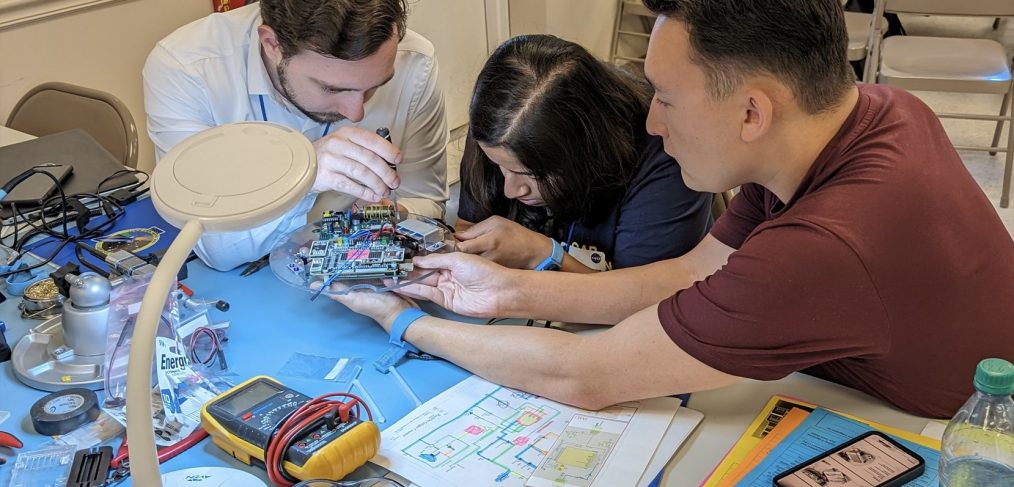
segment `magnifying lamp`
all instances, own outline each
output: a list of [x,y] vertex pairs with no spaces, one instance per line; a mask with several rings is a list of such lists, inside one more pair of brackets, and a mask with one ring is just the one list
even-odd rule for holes
[[129,357],[126,397],[127,434],[130,439],[131,474],[135,486],[162,486],[152,424],[151,395],[151,371],[154,345],[159,319],[179,269],[204,231],[215,232],[235,231],[255,227],[278,218],[308,195],[316,174],[316,160],[313,145],[300,133],[283,126],[262,122],[243,122],[216,127],[190,137],[170,150],[156,167],[151,178],[151,196],[156,211],[169,223],[181,229],[152,276],[137,317]]

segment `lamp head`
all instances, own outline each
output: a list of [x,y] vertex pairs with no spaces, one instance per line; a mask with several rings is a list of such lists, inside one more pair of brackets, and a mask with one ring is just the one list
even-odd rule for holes
[[191,136],[174,147],[158,163],[152,175],[151,195],[155,209],[167,222],[179,228],[189,220],[197,220],[206,231],[217,232],[244,230],[264,224],[281,216],[307,195],[316,175],[316,158],[312,143],[301,133],[283,126],[264,122],[241,122],[215,127]]

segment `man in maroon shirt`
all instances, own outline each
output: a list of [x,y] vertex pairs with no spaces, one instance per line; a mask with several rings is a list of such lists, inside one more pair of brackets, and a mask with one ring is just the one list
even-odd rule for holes
[[647,5],[660,14],[650,42],[644,71],[657,91],[646,126],[664,139],[666,152],[680,160],[685,182],[695,190],[717,192],[741,185],[741,191],[710,233],[696,248],[678,259],[596,275],[508,270],[474,256],[453,254],[417,258],[418,266],[441,269],[437,281],[404,289],[407,295],[428,299],[457,312],[479,316],[529,316],[564,321],[617,324],[591,337],[524,327],[474,326],[427,316],[412,320],[408,302],[387,294],[340,299],[419,348],[452,361],[492,381],[584,407],[596,408],[626,400],[717,388],[747,378],[770,380],[799,370],[867,392],[910,412],[935,417],[949,417],[972,392],[971,377],[978,360],[993,356],[1014,360],[1014,243],[989,202],[961,162],[934,114],[915,97],[893,88],[853,84],[845,54],[847,34],[837,0],[647,0]]

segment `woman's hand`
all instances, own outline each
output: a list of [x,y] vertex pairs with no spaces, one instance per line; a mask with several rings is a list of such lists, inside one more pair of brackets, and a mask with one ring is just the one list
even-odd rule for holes
[[474,317],[489,317],[502,316],[517,287],[522,285],[521,272],[508,269],[477,256],[456,252],[447,254],[432,254],[413,258],[417,269],[428,269],[438,271],[426,278],[395,290],[397,293],[417,299],[430,301],[446,309],[456,313]]
[[454,235],[458,240],[457,249],[466,253],[479,255],[506,267],[521,269],[532,269],[552,254],[552,240],[548,237],[528,229],[514,222],[498,216],[493,216]]

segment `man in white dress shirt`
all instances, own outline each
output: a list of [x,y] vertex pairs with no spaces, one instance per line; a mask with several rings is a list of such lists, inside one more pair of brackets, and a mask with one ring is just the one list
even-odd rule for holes
[[[395,192],[401,210],[432,217],[442,217],[447,196],[445,150],[449,134],[432,43],[406,27],[405,0],[263,0],[245,7],[211,15],[182,27],[158,43],[147,59],[143,72],[148,131],[159,158],[184,139],[207,128],[238,121],[267,121],[299,130],[315,144],[319,171],[312,191],[301,204],[277,220],[249,231],[206,234],[196,246],[197,255],[212,268],[227,270],[266,254],[279,236],[306,223],[307,215],[319,192],[339,192],[346,207],[356,200],[375,202]],[[389,143],[374,133],[380,127],[388,127],[394,143]],[[387,164],[398,164],[395,172]]]

